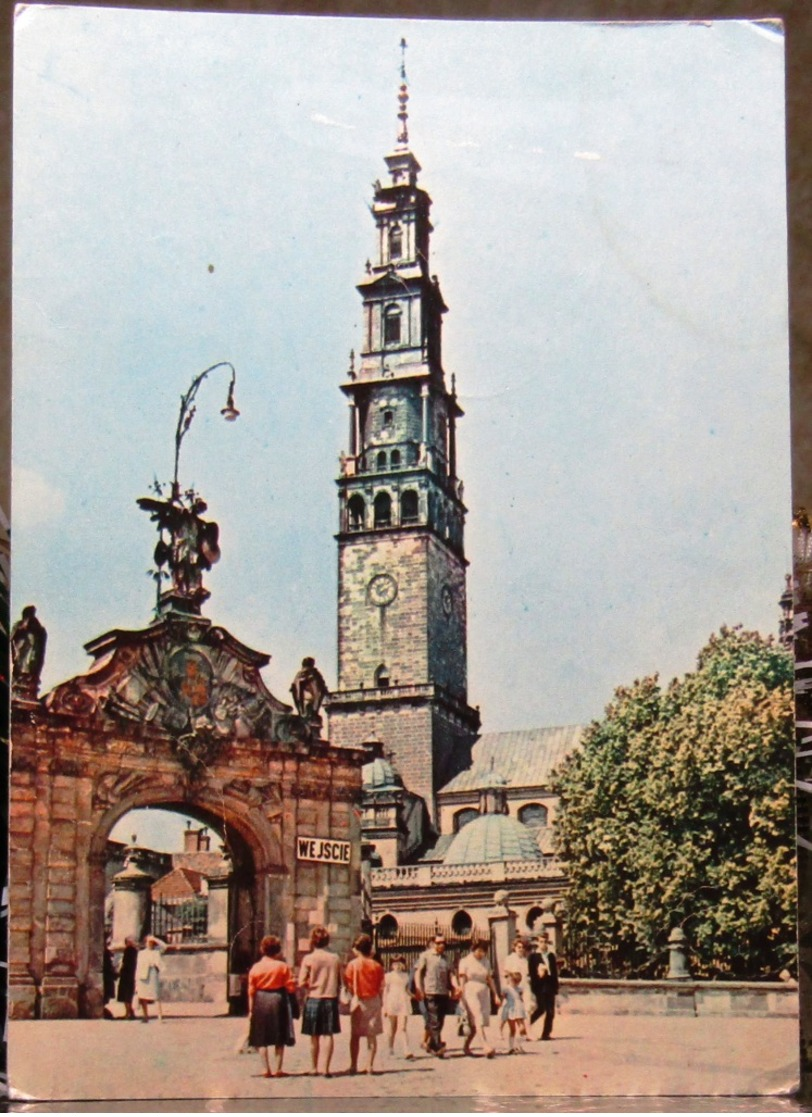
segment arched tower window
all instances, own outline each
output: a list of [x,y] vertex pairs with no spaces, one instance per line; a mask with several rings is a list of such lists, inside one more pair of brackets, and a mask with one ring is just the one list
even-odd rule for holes
[[412,490],[406,490],[401,497],[401,524],[412,524],[417,522],[419,517],[418,500],[418,495],[416,491]]
[[474,808],[463,808],[455,813],[453,817],[453,829],[455,833],[459,832],[463,827],[475,819],[479,817],[479,811]]
[[374,523],[375,527],[387,527],[391,526],[391,498],[388,493],[383,492],[377,494],[374,501]]
[[528,826],[539,827],[546,826],[548,821],[548,810],[544,805],[537,803],[531,803],[523,806],[518,813],[518,821]]
[[348,500],[348,527],[350,531],[355,531],[362,530],[364,526],[365,516],[365,503],[363,497],[356,493]]
[[374,678],[376,687],[381,688],[388,688],[390,684],[390,673],[388,667],[382,663],[376,670]]
[[376,464],[378,470],[385,470],[387,467],[387,457],[385,451],[379,451],[376,458]]
[[396,345],[400,343],[401,339],[401,309],[396,305],[391,305],[386,307],[384,314],[384,345]]
[[393,450],[391,454],[391,464],[392,468],[398,468],[401,464],[401,455],[399,450]]
[[390,229],[389,236],[389,256],[390,260],[395,260],[401,258],[403,251],[403,236],[401,226],[395,225]]

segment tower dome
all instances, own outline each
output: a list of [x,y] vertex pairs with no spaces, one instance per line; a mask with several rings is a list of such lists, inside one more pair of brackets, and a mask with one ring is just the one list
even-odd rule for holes
[[403,789],[403,781],[390,761],[382,757],[378,757],[362,767],[362,780],[364,793],[374,792],[378,791]]
[[536,840],[529,828],[515,819],[503,814],[485,814],[465,825],[453,839],[443,859],[444,864],[460,865],[512,861],[538,861],[543,858]]

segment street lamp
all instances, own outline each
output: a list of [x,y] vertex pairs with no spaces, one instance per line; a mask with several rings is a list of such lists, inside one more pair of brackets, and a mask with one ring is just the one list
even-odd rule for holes
[[231,375],[226,404],[220,413],[227,422],[234,422],[240,414],[234,404],[234,390],[236,378],[236,370],[229,361],[221,361],[204,370],[195,377],[186,393],[181,396],[180,408],[175,437],[174,473],[172,487],[172,500],[178,500],[180,493],[180,488],[178,478],[180,450],[183,439],[189,428],[196,412],[194,401],[199,387],[209,374],[222,367],[230,369]]

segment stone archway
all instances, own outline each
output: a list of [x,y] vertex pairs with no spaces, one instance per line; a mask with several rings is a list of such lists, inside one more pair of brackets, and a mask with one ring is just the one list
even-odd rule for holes
[[[99,935],[98,910],[105,911],[109,876],[105,870],[109,834],[131,811],[146,807],[190,817],[220,835],[229,863],[214,879],[207,880],[209,898],[206,943],[196,940],[192,946],[170,941],[162,983],[167,1000],[215,1001],[235,1012],[244,1008],[244,976],[256,956],[261,935],[271,932],[285,934],[273,902],[286,883],[277,828],[264,814],[244,809],[248,806],[229,795],[211,795],[209,788],[188,791],[182,798],[164,789],[151,795],[148,788],[121,801],[101,815],[88,860],[90,876],[89,891],[91,917],[88,928],[87,976],[83,987],[84,1014],[97,1015],[102,982],[102,945],[105,937]],[[118,918],[113,921],[113,949],[121,949],[125,933],[140,939],[143,918],[132,918],[138,910],[145,918],[150,911],[149,896],[154,877],[136,870],[119,874],[113,889]],[[190,995],[190,990],[206,986],[204,995]],[[150,919],[149,930],[160,935],[160,931]]]
[[[359,805],[365,749],[336,748],[319,739],[271,741],[247,737],[224,740],[204,765],[189,770],[171,739],[136,726],[99,724],[79,714],[59,714],[22,704],[14,709],[12,770],[10,787],[11,909],[9,985],[11,1014],[14,1018],[100,1016],[102,1011],[102,979],[104,871],[107,838],[117,819],[138,806],[172,806],[218,820],[242,856],[244,875],[240,883],[236,920],[251,927],[246,942],[267,931],[281,935],[296,962],[314,922],[330,925],[338,949],[348,947],[361,922]],[[344,840],[349,856],[340,863],[326,864],[301,851],[302,837]]]

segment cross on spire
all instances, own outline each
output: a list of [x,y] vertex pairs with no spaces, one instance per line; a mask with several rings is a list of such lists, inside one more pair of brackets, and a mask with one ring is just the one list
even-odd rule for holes
[[405,54],[407,46],[407,41],[403,37],[400,42],[401,54],[401,62],[400,71],[401,83],[398,94],[399,110],[397,115],[401,123],[397,141],[399,145],[408,146],[408,111],[407,107],[409,97],[405,64]]

